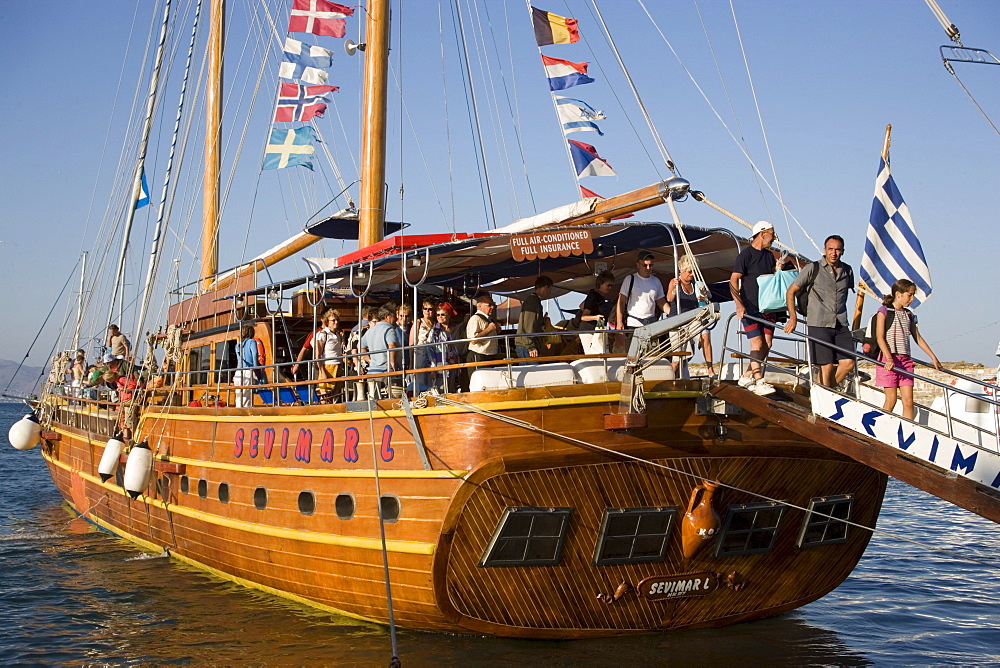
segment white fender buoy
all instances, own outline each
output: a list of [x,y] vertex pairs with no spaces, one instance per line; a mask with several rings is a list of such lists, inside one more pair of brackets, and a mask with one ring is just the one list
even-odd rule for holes
[[131,448],[127,459],[124,474],[124,488],[131,498],[135,499],[146,490],[152,468],[153,454],[145,440]]
[[115,475],[120,462],[120,458],[121,452],[125,444],[121,439],[123,434],[119,433],[113,436],[108,441],[103,452],[101,460],[97,470],[103,483]]
[[29,450],[37,446],[40,441],[41,427],[38,420],[34,414],[29,414],[11,426],[8,432],[8,440],[13,447],[18,450]]

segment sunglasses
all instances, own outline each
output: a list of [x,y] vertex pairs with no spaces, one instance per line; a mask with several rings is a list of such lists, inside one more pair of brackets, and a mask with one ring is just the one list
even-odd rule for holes
[[436,314],[439,317],[443,317],[448,315],[448,314],[444,312],[440,312]]
[[432,307],[425,307],[421,310],[426,311],[434,311],[434,308]]

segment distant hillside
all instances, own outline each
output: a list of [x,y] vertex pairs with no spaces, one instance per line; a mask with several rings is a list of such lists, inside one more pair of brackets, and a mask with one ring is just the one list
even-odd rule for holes
[[[0,359],[0,391],[17,397],[21,397],[38,392],[40,378],[43,370],[41,367],[24,365],[18,371],[18,362]],[[0,396],[0,402],[16,401],[14,399]],[[13,376],[17,370],[17,377]],[[15,378],[11,384],[11,377]]]

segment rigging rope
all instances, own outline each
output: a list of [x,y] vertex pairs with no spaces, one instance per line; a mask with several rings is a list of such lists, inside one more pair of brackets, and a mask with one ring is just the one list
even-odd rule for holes
[[645,5],[642,0],[637,0],[658,33],[690,80],[711,110],[753,169],[770,191],[779,201],[783,210],[794,220],[802,232],[818,252],[822,252],[817,244],[806,231],[804,227],[791,211],[785,206],[775,189],[771,184],[744,147],[729,127],[716,109],[707,95],[685,64]]
[[[448,98],[447,90],[445,60],[446,56],[445,51],[443,20],[442,0],[438,0],[438,12],[440,55],[441,59],[441,71],[444,111],[445,141],[446,145],[450,204],[450,219],[447,219],[452,233],[456,232],[455,197],[452,152]],[[415,310],[414,316],[418,315]]]
[[482,132],[479,116],[479,109],[473,80],[467,39],[459,0],[454,0],[454,4],[461,49],[468,83],[468,91],[470,95],[471,109],[474,120],[474,137],[477,142],[482,162],[482,172],[485,179],[484,197],[488,202],[487,212],[490,218],[491,229],[497,228],[496,221],[495,206],[493,201],[488,162],[483,143]]
[[644,117],[662,158],[663,162],[674,176],[678,177],[679,173],[651,118],[613,39],[595,0],[591,0],[591,4],[596,13],[606,38],[630,87]]
[[997,134],[1000,135],[1000,130],[993,122],[978,102],[960,79],[949,61],[944,60],[944,65],[948,71],[952,74],[963,90],[974,104]]
[[[464,409],[477,414],[557,440],[579,446],[584,449],[601,452],[611,457],[626,460],[660,469],[704,482],[712,480],[703,476],[648,459],[622,452],[561,433],[545,429],[528,422],[498,412],[455,400],[445,396],[436,396],[436,403]],[[836,520],[865,531],[895,539],[993,569],[1000,570],[1000,563],[992,563],[918,541],[904,536],[823,513],[783,500],[715,480],[720,486],[777,504],[829,519]]]
[[737,36],[745,68],[761,131],[762,137],[772,172],[778,200],[781,205],[783,215],[789,235],[789,242],[794,250],[794,243],[791,226],[786,211],[774,160],[770,147],[757,95],[739,25],[735,11],[734,0],[730,0],[730,7]]
[[375,488],[378,506],[378,512],[384,574],[392,653],[392,659],[389,665],[399,665],[398,652],[393,602],[388,561],[387,546],[385,531],[385,521],[382,503],[382,499],[378,461],[380,456],[376,448],[373,418],[373,411],[369,410],[368,414],[371,438]]
[[[746,152],[747,144],[744,133],[724,76],[704,19],[698,1],[694,0],[695,8],[713,60],[714,65],[727,100],[731,114],[739,135],[739,143]],[[761,183],[761,178],[751,165],[751,170],[761,198],[768,220],[772,218],[770,208]]]

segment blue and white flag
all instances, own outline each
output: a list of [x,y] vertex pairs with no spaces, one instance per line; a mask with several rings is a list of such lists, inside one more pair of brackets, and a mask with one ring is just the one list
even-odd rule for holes
[[885,158],[880,161],[860,275],[870,288],[884,295],[890,294],[892,285],[896,280],[907,278],[917,286],[913,306],[917,306],[928,298],[932,290],[929,270],[908,209],[894,182],[887,162]]
[[608,163],[598,155],[594,146],[574,140],[567,140],[569,145],[571,155],[578,177],[589,176],[615,176],[616,174]]
[[594,82],[593,78],[587,76],[588,63],[577,63],[541,55],[545,72],[551,91],[563,90],[575,86]]
[[314,143],[316,138],[313,128],[305,126],[297,129],[288,129],[278,128],[272,129],[268,143],[266,147],[262,169],[280,169],[293,166],[303,166],[313,170],[312,160],[315,153]]
[[594,121],[607,118],[603,112],[594,109],[589,105],[581,100],[561,96],[553,95],[564,134],[579,131],[593,130],[603,137],[603,133]]
[[332,66],[332,51],[321,47],[307,45],[300,41],[287,37],[284,46],[283,60],[279,69],[279,77],[287,79],[297,79],[309,84],[325,84],[328,78],[328,73],[323,69]]
[[140,177],[140,191],[135,205],[135,209],[142,208],[150,203],[149,192],[144,170],[143,168]]

